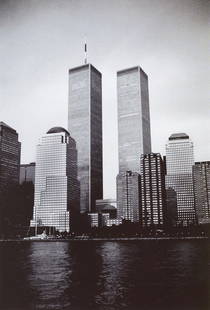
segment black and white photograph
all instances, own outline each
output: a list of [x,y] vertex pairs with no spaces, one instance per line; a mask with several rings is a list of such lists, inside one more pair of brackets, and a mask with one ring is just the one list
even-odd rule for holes
[[210,310],[210,105],[209,98],[210,2],[206,0],[0,0],[0,310]]

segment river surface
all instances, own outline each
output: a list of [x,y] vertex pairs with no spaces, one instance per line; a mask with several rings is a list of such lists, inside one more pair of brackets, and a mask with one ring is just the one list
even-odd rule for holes
[[104,241],[98,242],[91,241],[63,242],[0,242],[0,310],[6,310],[57,309],[84,310],[88,309],[108,310],[128,309],[151,310],[195,310],[208,310],[208,268],[210,264],[210,256],[208,255],[209,241],[199,240],[186,240],[176,241],[172,240],[166,241],[161,240],[157,241],[128,241],[120,242]]

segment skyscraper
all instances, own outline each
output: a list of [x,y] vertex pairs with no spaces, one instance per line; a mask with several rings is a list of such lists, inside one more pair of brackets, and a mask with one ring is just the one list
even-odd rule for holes
[[164,163],[160,154],[158,153],[152,153],[148,154],[142,154],[141,159],[141,210],[140,221],[143,226],[158,225],[162,225],[165,223],[166,209],[166,203],[165,180],[165,172]]
[[53,127],[42,137],[38,146],[37,147],[37,154],[35,180],[35,195],[34,202],[33,219],[31,222],[31,227],[35,227],[37,225],[44,227],[54,227],[59,231],[69,231],[70,222],[68,218],[73,216],[78,206],[78,192],[77,169],[77,154],[75,141],[65,129],[61,127]]
[[102,149],[102,97],[101,74],[99,71],[90,64],[86,64],[69,70],[69,100],[68,123],[68,129],[76,140],[78,153],[78,177],[80,184],[80,212],[95,212],[95,200],[103,198],[103,182]]
[[129,220],[132,222],[139,222],[139,217],[140,203],[141,193],[140,176],[137,172],[127,171],[126,172],[122,172],[117,175],[117,210],[118,218]]
[[193,180],[194,190],[195,206],[198,222],[199,224],[203,224],[210,223],[210,161],[207,161],[203,162],[196,162],[194,166],[193,167]]
[[3,122],[0,122],[0,196],[2,195],[7,186],[13,183],[14,183],[18,184],[19,180],[20,157],[21,148],[21,144],[18,140],[18,133],[12,128]]
[[166,145],[166,166],[167,170],[166,181],[166,188],[171,187],[176,191],[177,197],[177,201],[178,221],[183,223],[185,226],[189,223],[195,222],[195,215],[194,200],[193,189],[192,168],[194,161],[193,143],[185,133],[177,133],[170,136],[167,144]]
[[148,78],[145,72],[138,66],[117,72],[117,83],[118,105],[118,133],[119,171],[122,172],[129,170],[140,173],[140,168],[139,161],[141,154],[152,152],[151,151],[150,119],[149,105],[148,82]]

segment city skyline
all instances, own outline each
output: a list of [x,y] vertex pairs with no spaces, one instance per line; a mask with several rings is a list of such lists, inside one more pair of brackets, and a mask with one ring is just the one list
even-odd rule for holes
[[[39,139],[48,128],[55,126],[67,127],[68,91],[68,69],[84,63],[84,50],[83,37],[86,32],[88,45],[88,59],[103,75],[102,89],[103,97],[104,197],[115,197],[115,178],[118,172],[117,145],[117,122],[116,71],[138,65],[148,74],[150,102],[152,146],[152,152],[160,152],[163,156],[167,138],[174,132],[185,132],[189,134],[195,146],[195,161],[207,161],[210,157],[209,138],[207,128],[209,115],[207,96],[207,32],[205,28],[207,20],[207,1],[179,1],[173,4],[173,1],[162,1],[152,7],[145,1],[124,1],[124,5],[119,8],[119,1],[115,1],[107,9],[104,2],[86,1],[85,4],[80,1],[68,3],[64,1],[53,1],[40,2],[25,1],[15,2],[7,1],[1,3],[1,26],[0,35],[4,46],[1,51],[1,114],[2,120],[17,130],[22,146],[21,162],[26,164],[35,160],[35,148]],[[115,26],[112,30],[113,22],[107,23],[107,17],[115,19]],[[101,29],[95,30],[100,20]],[[82,23],[76,21],[84,18]],[[141,20],[138,19],[141,12]]]

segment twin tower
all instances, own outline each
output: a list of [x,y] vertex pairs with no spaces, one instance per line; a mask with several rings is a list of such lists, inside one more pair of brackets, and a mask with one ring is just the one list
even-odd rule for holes
[[[71,135],[75,140],[78,153],[78,178],[80,185],[80,212],[95,212],[95,200],[103,198],[103,159],[102,126],[102,75],[95,67],[90,64],[86,64],[69,70],[69,99],[68,122],[68,129]],[[119,172],[131,171],[140,173],[140,155],[146,153],[151,153],[150,115],[149,110],[148,78],[144,71],[138,66],[117,72],[118,117],[118,141],[119,163]]]

